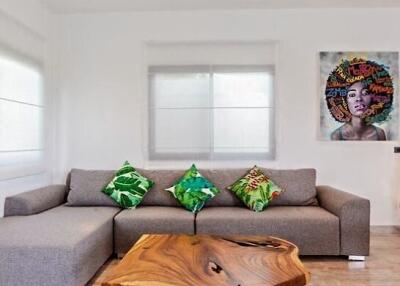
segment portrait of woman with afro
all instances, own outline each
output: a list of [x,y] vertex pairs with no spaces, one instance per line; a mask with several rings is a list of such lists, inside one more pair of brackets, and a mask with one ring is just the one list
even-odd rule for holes
[[393,111],[394,89],[394,82],[387,66],[372,60],[360,57],[354,57],[349,59],[343,58],[339,62],[330,73],[327,79],[325,89],[325,100],[327,108],[333,120],[334,120],[342,125],[331,131],[330,136],[330,140],[372,140],[377,141],[388,140],[385,130],[377,126],[391,119]]

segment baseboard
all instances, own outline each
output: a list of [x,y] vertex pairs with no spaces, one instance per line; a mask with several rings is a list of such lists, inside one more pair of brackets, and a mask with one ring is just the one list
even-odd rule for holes
[[370,228],[371,233],[376,233],[391,234],[400,233],[400,225],[372,225]]

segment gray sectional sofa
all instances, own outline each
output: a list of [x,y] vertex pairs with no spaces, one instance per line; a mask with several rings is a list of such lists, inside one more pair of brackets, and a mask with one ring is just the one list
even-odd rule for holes
[[127,252],[137,239],[144,233],[174,233],[230,235],[237,234],[272,235],[286,239],[298,245],[301,255],[324,255],[367,256],[369,252],[369,229],[370,207],[369,201],[351,194],[325,186],[315,186],[315,169],[283,170],[262,169],[263,171],[285,190],[264,212],[256,213],[249,210],[230,192],[224,189],[246,173],[247,169],[199,170],[202,174],[216,185],[222,192],[207,203],[205,208],[195,215],[181,207],[171,195],[163,190],[171,185],[182,176],[183,170],[137,170],[142,174],[155,182],[155,186],[150,190],[139,207],[132,210],[120,210],[113,201],[99,190],[113,178],[114,171],[91,171],[72,169],[65,185],[53,185],[7,198],[5,204],[5,217],[0,219],[0,285],[85,285],[111,255],[116,254],[120,256]]

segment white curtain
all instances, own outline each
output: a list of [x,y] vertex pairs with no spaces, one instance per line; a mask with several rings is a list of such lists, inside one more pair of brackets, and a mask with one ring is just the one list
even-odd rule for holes
[[0,181],[14,178],[43,173],[46,169],[45,119],[46,109],[46,101],[44,95],[44,61],[45,39],[34,31],[15,20],[6,14],[0,12]]
[[150,158],[157,159],[262,159],[270,158],[273,154],[273,83],[274,75],[273,66],[151,66],[149,70],[150,94],[150,139]]

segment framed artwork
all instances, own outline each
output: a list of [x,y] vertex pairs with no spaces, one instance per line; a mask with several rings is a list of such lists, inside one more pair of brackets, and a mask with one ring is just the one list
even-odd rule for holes
[[335,141],[339,140],[374,141],[397,140],[398,136],[398,52],[320,52],[320,139]]

